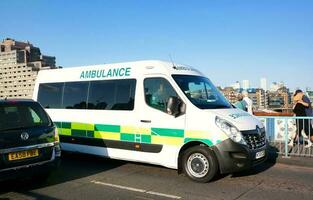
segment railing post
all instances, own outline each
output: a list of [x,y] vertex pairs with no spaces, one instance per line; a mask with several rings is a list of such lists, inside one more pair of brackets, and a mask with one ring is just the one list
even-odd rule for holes
[[284,158],[290,158],[290,156],[288,154],[288,118],[285,118],[285,153],[283,157]]

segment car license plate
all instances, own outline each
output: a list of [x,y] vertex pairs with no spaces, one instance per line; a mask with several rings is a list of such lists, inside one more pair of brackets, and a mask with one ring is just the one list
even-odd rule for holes
[[38,149],[33,149],[31,150],[23,151],[19,152],[9,153],[8,157],[9,159],[9,161],[24,159],[28,158],[35,157],[39,156],[39,152]]
[[257,159],[261,158],[265,156],[265,150],[259,152],[257,152],[255,158],[256,159]]

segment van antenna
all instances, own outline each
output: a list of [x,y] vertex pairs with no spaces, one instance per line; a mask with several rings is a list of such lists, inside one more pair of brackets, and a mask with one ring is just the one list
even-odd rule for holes
[[171,54],[169,54],[170,61],[172,62],[173,67],[175,67],[175,65],[172,58]]

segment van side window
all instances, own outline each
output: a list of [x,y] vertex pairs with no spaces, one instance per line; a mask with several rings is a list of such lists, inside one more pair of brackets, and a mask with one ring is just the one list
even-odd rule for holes
[[107,110],[133,110],[134,108],[135,89],[136,85],[136,79],[128,79],[126,80],[116,80],[98,81],[94,81],[90,82],[90,85],[88,101],[88,109]]
[[124,81],[117,82],[116,87],[115,101],[114,104],[111,109],[114,110],[132,110],[134,109],[134,105],[135,91],[136,81],[134,80],[122,80]]
[[84,109],[107,110],[133,110],[134,106],[136,83],[136,79],[127,79],[123,80],[111,80],[91,81],[77,82],[55,83],[45,83],[39,85],[38,96],[38,101],[46,108],[54,108],[77,109]]
[[168,99],[171,97],[178,97],[177,93],[175,91],[171,85],[166,79],[162,78],[147,78],[144,80],[145,100],[146,102],[149,106],[164,112],[166,112],[167,102],[168,104]]
[[114,82],[110,81],[92,81],[90,84],[89,95],[88,100],[88,109],[106,110],[107,109],[111,106],[114,100],[113,92],[114,94],[115,92],[115,86]]
[[69,83],[65,83],[64,89],[63,104],[63,108],[70,109],[86,109],[87,105],[87,100],[88,86],[89,82],[67,82]]
[[44,83],[39,85],[38,96],[38,102],[45,108],[61,108],[62,106],[62,96],[64,83]]

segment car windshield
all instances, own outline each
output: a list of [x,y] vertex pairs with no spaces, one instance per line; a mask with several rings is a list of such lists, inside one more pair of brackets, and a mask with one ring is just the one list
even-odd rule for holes
[[231,104],[225,98],[212,83],[208,78],[203,77],[199,76],[183,75],[172,75],[172,76],[180,88],[192,103],[196,106],[201,109],[215,109],[228,108],[232,108]]
[[33,103],[25,103],[11,102],[7,102],[9,103],[4,103],[0,104],[0,131],[8,130],[12,130],[25,128],[29,128],[39,126],[47,126],[51,124],[51,122],[44,110],[41,108],[39,104]]

